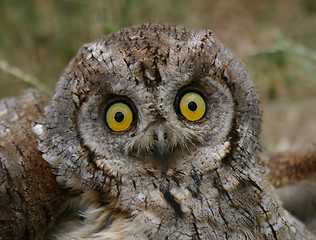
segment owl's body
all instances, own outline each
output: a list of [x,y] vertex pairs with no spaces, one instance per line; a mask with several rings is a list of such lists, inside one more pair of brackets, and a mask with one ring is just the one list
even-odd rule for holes
[[211,31],[194,32],[175,25],[145,24],[125,29],[83,46],[62,75],[51,103],[47,106],[45,119],[33,127],[39,138],[39,148],[44,159],[50,163],[60,184],[76,193],[68,203],[69,208],[64,216],[66,220],[60,219],[47,234],[59,239],[277,239],[316,239],[302,224],[283,209],[268,179],[265,164],[259,157],[260,151],[259,141],[261,114],[257,94],[248,74],[241,64],[226,47],[219,42]]

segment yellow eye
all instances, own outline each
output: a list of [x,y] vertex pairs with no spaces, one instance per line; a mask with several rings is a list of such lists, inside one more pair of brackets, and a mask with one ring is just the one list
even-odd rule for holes
[[184,94],[180,101],[179,107],[181,113],[187,120],[192,121],[196,121],[201,119],[204,115],[206,111],[206,105],[204,100],[202,96],[199,94],[195,92],[186,92],[188,93]]
[[111,130],[116,131],[116,132],[123,131],[129,128],[133,120],[133,113],[129,106],[126,104],[121,102],[117,102],[117,103],[112,104],[108,109],[106,113],[106,120],[107,124]]

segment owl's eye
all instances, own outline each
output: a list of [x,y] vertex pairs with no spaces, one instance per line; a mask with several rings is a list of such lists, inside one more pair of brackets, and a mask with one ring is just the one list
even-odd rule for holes
[[181,113],[187,120],[192,121],[197,121],[199,120],[205,115],[206,111],[206,105],[205,101],[201,95],[199,93],[195,92],[186,92],[182,97],[179,104],[179,109]]
[[106,112],[106,122],[109,128],[114,131],[117,132],[123,131],[129,128],[133,121],[133,113],[131,109],[126,103],[120,102],[116,102],[111,105],[108,108]]

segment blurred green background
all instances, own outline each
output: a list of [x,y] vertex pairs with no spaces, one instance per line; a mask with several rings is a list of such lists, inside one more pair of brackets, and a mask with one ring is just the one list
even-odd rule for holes
[[316,0],[194,0],[90,0],[0,0],[0,98],[17,95],[30,86],[26,82],[38,79],[41,83],[35,82],[36,87],[52,93],[56,83],[61,73],[78,49],[83,43],[92,41],[101,36],[115,31],[122,27],[145,22],[168,22],[177,23],[195,29],[212,29],[221,40],[244,62],[258,89],[263,105],[284,102],[292,104],[307,99],[316,99]]
[[0,0],[0,58],[2,62],[0,73],[0,97],[20,94],[21,90],[28,87],[19,76],[13,76],[7,64],[24,72],[20,74],[26,78],[30,75],[40,80],[52,92],[55,84],[64,68],[82,44],[123,27],[143,22],[169,22],[181,24],[193,29],[212,29],[224,43],[230,47],[245,63],[259,90],[263,101],[284,98],[294,99],[305,97],[315,96],[316,82],[316,0],[223,0],[219,1],[207,0],[158,0],[94,0],[90,1],[84,0]]

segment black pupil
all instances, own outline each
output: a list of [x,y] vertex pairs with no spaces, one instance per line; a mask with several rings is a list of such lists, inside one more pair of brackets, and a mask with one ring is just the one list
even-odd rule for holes
[[192,101],[188,103],[188,107],[190,111],[195,111],[197,108],[197,104],[193,101]]
[[124,114],[122,112],[118,112],[114,115],[116,116],[114,117],[117,122],[122,122],[124,119]]

